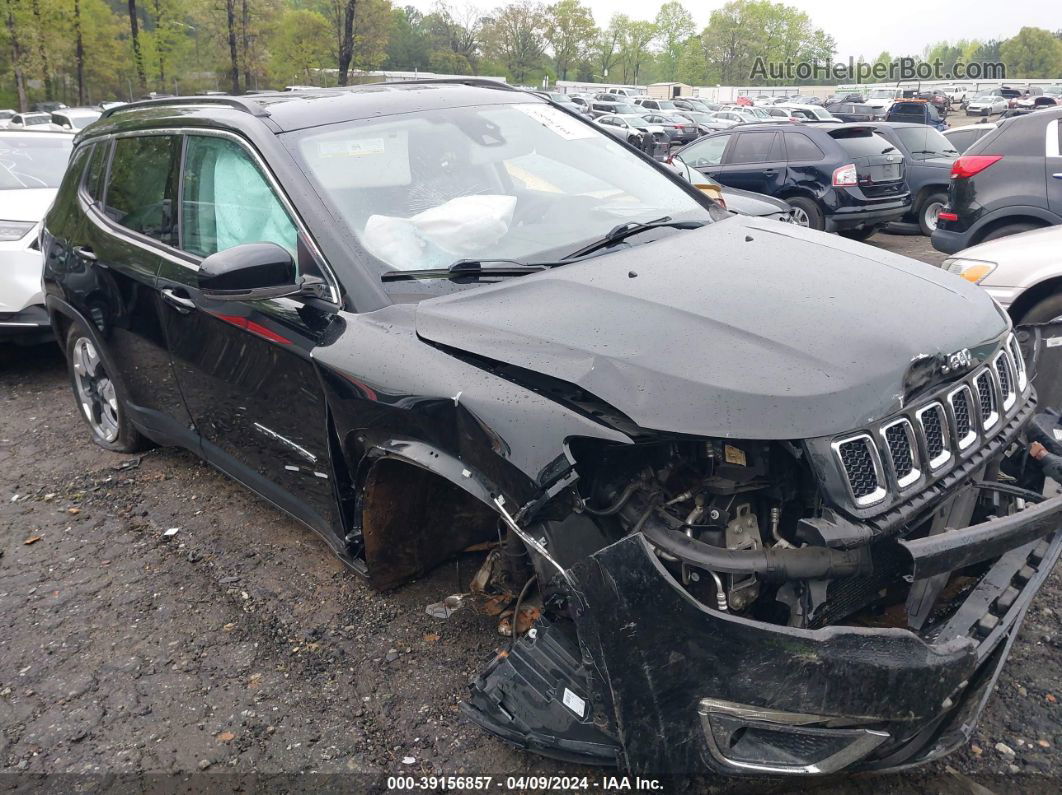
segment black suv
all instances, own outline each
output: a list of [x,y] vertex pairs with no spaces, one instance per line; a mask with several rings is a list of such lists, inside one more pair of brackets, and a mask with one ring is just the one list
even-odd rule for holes
[[948,195],[948,206],[938,215],[938,225],[932,236],[933,246],[940,251],[951,254],[982,242],[1062,222],[1062,109],[1036,111],[1027,115],[1001,120],[997,127],[972,144],[953,164]]
[[796,222],[814,229],[832,231],[857,240],[865,240],[890,221],[898,219],[910,210],[911,200],[905,181],[904,159],[899,150],[868,128],[833,124],[807,125],[788,124],[775,126],[750,125],[705,136],[675,153],[687,164],[725,185],[781,198],[793,207]]
[[788,775],[900,767],[933,759],[967,738],[1036,591],[1060,555],[1062,496],[1042,500],[1043,474],[1021,445],[1037,400],[1010,323],[981,288],[928,265],[793,226],[725,213],[693,186],[577,115],[496,82],[398,84],[234,98],[203,97],[134,103],[111,111],[81,134],[42,236],[46,306],[67,355],[76,404],[94,440],[107,449],[130,452],[152,442],[185,446],[317,531],[377,589],[395,588],[465,549],[483,560],[460,603],[494,616],[510,639],[473,679],[462,711],[480,726],[521,747],[561,757],[651,773],[702,771]]

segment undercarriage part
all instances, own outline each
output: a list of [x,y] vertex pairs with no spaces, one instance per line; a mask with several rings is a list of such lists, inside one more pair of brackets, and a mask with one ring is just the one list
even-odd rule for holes
[[618,763],[619,746],[607,730],[607,721],[599,704],[595,703],[588,671],[584,665],[574,630],[570,625],[540,619],[510,650],[500,652],[470,684],[470,698],[461,703],[461,710],[475,723],[519,747],[564,760],[595,765],[614,765]]

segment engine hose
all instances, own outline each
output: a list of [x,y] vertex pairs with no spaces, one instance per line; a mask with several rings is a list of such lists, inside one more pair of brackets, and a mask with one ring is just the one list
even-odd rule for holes
[[1040,503],[1046,500],[1045,496],[1034,491],[1003,483],[983,481],[975,481],[971,484],[977,488],[996,492],[1021,498],[1033,503]]
[[657,548],[691,565],[713,572],[732,574],[756,574],[767,580],[780,581],[796,579],[829,579],[870,572],[872,568],[868,549],[864,546],[846,551],[824,547],[806,547],[795,549],[765,548],[754,550],[733,550],[708,545],[657,523],[641,521],[640,525],[641,533]]
[[604,508],[595,508],[589,505],[586,500],[580,500],[582,509],[591,514],[598,516],[609,516],[618,513],[624,506],[634,493],[642,485],[637,481],[632,481],[624,490],[614,503]]

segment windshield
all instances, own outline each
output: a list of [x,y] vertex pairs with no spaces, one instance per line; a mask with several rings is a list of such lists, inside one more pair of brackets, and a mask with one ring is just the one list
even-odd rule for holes
[[57,188],[61,182],[72,147],[70,137],[58,135],[53,137],[48,133],[28,133],[22,136],[0,136],[0,190],[9,190],[31,188]]
[[898,127],[893,130],[915,159],[922,160],[935,157],[941,157],[950,158],[957,154],[957,151],[949,140],[936,129],[925,124],[918,127]]
[[613,112],[622,115],[633,115],[640,116],[646,110],[641,107],[629,104],[617,104]]
[[298,162],[337,216],[375,259],[378,271],[445,268],[462,259],[504,259],[527,263],[556,260],[609,233],[618,225],[656,220],[666,216],[676,220],[710,221],[709,210],[684,190],[602,131],[542,102],[443,109],[334,124],[297,132],[285,137]]
[[974,102],[979,103],[992,103],[996,101],[998,97],[991,95],[983,95],[975,98]]
[[661,110],[673,110],[677,108],[674,102],[669,100],[662,100],[657,102],[658,108]]
[[882,99],[890,98],[894,95],[894,91],[890,89],[872,89],[869,94],[869,98]]

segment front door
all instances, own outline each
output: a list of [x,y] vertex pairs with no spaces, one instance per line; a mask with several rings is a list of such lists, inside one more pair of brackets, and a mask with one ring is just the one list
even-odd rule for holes
[[1048,123],[1045,141],[1046,151],[1046,169],[1047,193],[1049,208],[1057,215],[1062,216],[1062,125],[1057,118]]
[[776,194],[786,179],[786,165],[781,132],[773,131],[739,132],[736,139],[727,150],[722,165],[712,174],[718,181],[730,187],[770,195]]
[[186,134],[182,172],[180,247],[194,259],[189,265],[165,263],[159,274],[159,290],[168,307],[166,330],[178,382],[201,437],[205,458],[322,532],[339,527],[334,498],[325,401],[317,370],[309,357],[335,318],[328,305],[311,300],[216,301],[202,296],[197,285],[198,262],[212,254],[244,243],[273,242],[295,254],[301,271],[317,270],[294,220],[250,148],[232,138],[205,134]]

